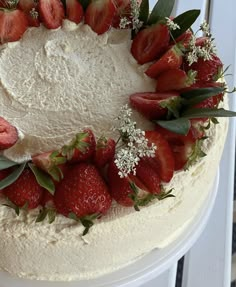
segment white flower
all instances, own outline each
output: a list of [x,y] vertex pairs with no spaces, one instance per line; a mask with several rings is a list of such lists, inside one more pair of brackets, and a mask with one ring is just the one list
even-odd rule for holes
[[180,29],[180,26],[169,18],[167,17],[165,17],[166,21],[166,25],[168,26],[170,30],[173,30]]
[[131,23],[132,25],[132,29],[136,31],[138,31],[142,26],[143,22],[139,20],[139,16],[140,10],[139,2],[136,0],[130,0],[131,14],[131,19],[130,21],[127,17],[123,17],[121,18],[119,26],[121,29],[128,28]]
[[205,19],[202,24],[200,26],[200,30],[202,30],[205,34],[206,32],[206,36],[209,36],[210,34],[210,27],[208,23],[207,23]]
[[119,127],[117,128],[120,133],[121,137],[126,145],[117,151],[115,163],[118,169],[119,169],[119,173],[120,177],[125,177],[131,173],[135,175],[136,171],[136,167],[142,157],[154,157],[155,155],[156,146],[154,144],[150,145],[145,137],[145,132],[140,129],[136,128],[136,122],[131,121],[132,110],[128,108],[128,105],[125,105],[121,110],[117,119],[119,120]]

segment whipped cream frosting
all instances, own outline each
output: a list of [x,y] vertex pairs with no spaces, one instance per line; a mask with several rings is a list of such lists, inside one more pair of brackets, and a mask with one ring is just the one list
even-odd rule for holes
[[[128,102],[129,95],[136,92],[155,91],[155,82],[143,74],[145,66],[139,66],[130,53],[130,31],[115,29],[98,37],[89,26],[83,24],[77,25],[65,20],[63,27],[57,30],[49,30],[43,27],[29,29],[19,42],[10,43],[0,52],[0,115],[4,117],[19,129],[23,135],[17,144],[5,152],[6,156],[18,162],[29,159],[31,155],[59,148],[72,139],[75,134],[85,127],[91,128],[98,137],[102,135],[118,138],[118,134],[113,131],[114,121],[121,107]],[[145,128],[151,127],[147,121],[142,120]],[[139,122],[141,117],[135,113],[135,117]]]

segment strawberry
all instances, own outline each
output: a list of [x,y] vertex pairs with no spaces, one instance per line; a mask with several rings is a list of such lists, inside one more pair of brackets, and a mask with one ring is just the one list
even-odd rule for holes
[[147,188],[150,193],[160,193],[161,191],[160,182],[160,178],[157,172],[152,167],[148,162],[146,159],[141,159],[137,166],[136,170],[136,174],[137,176],[140,180]]
[[72,212],[79,218],[89,215],[97,213],[98,214],[105,214],[111,206],[111,197],[109,193],[106,185],[95,166],[91,164],[85,163],[79,163],[81,164],[76,164],[71,167],[70,172],[68,172],[57,188],[55,195],[55,204],[59,212],[64,204],[68,216],[68,212]]
[[186,31],[180,36],[176,39],[175,38],[175,42],[180,43],[186,48],[188,48],[189,44],[189,42],[193,34],[191,30],[188,30]]
[[137,93],[130,96],[130,102],[131,106],[139,112],[145,117],[150,120],[159,119],[160,119],[166,116],[168,111],[167,108],[163,108],[161,105],[162,103],[173,100],[177,97],[179,97],[179,93],[175,92],[161,93],[156,93],[150,92],[148,93]]
[[168,143],[164,137],[159,133],[156,131],[146,131],[145,133],[145,137],[147,138],[149,143],[154,143],[157,148],[155,152],[155,158],[146,158],[150,165],[151,164],[152,168],[157,171],[159,175],[161,180],[165,182],[169,182],[173,176],[174,170],[174,157],[171,149]]
[[54,197],[51,193],[46,190],[43,190],[43,193],[40,204],[43,206],[45,206],[49,204],[54,205]]
[[125,18],[130,19],[131,15],[131,13],[130,0],[115,0],[114,3],[116,7],[116,13],[115,13],[113,18],[112,25],[115,28],[119,28],[121,18],[123,17],[127,17]]
[[0,117],[0,150],[2,150],[7,149],[11,147],[17,142],[18,138],[18,134],[17,129],[13,126],[7,121],[4,118]]
[[183,59],[182,52],[179,48],[178,45],[175,45],[169,49],[160,59],[153,64],[145,71],[146,75],[147,75],[152,78],[156,78],[163,72],[170,69],[179,69],[182,64]]
[[222,73],[223,65],[221,61],[216,55],[212,55],[212,59],[210,60],[205,60],[202,58],[198,58],[198,61],[194,63],[190,66],[189,65],[185,65],[184,68],[187,70],[185,71],[193,70],[197,72],[196,80],[197,82],[198,83],[213,82],[217,80]]
[[60,27],[65,16],[64,8],[62,2],[59,0],[39,0],[39,11],[42,21],[46,28],[51,29],[56,29]]
[[18,41],[22,36],[27,29],[28,27],[28,23],[27,16],[21,11],[17,9],[18,10],[9,10],[5,9],[2,11],[0,11],[0,44],[6,43],[7,42],[11,42]]
[[22,207],[27,204],[28,208],[31,209],[36,208],[40,203],[43,193],[43,188],[38,184],[34,175],[29,169],[25,169],[17,180],[9,186],[5,188],[4,188],[3,192],[6,197],[18,207]]
[[107,163],[112,160],[115,154],[115,148],[116,144],[114,140],[110,138],[108,139],[104,138],[106,137],[101,137],[98,141],[96,147],[96,149],[94,159],[95,165],[100,168],[104,167]]
[[157,80],[156,91],[164,92],[169,91],[176,90],[180,90],[187,87],[191,86],[195,81],[196,73],[191,70],[186,74],[184,70],[178,69],[173,69],[165,71],[158,76]]
[[68,144],[70,145],[65,145],[62,149],[62,156],[66,157],[69,161],[73,162],[84,161],[89,159],[93,157],[95,151],[96,143],[95,138],[93,133],[90,129],[86,129],[82,132],[77,134],[73,140]]
[[169,41],[169,31],[167,26],[162,24],[157,23],[138,32],[136,36],[134,37],[131,48],[131,52],[133,56],[137,61],[139,64],[143,64],[154,60],[158,58],[163,52],[167,48]]
[[83,8],[79,1],[77,0],[66,0],[66,18],[73,22],[75,22],[77,24],[81,22],[83,17],[84,11],[83,13]]
[[112,24],[113,18],[116,12],[116,8],[112,0],[95,0],[97,1],[92,1],[87,8],[85,14],[85,24],[88,24],[92,29],[92,30],[98,34],[102,34],[106,32],[109,29]]
[[28,21],[29,26],[35,27],[39,27],[40,25],[38,9],[38,5],[37,5],[36,1],[32,0],[19,0],[19,4],[18,5],[19,9],[23,11],[26,14]]
[[57,182],[59,182],[63,177],[63,170],[64,172],[66,168],[65,161],[66,163],[66,158],[62,156],[59,152],[55,151],[53,152],[46,152],[38,155],[34,155],[32,158],[33,163],[39,168],[51,175],[52,178]]

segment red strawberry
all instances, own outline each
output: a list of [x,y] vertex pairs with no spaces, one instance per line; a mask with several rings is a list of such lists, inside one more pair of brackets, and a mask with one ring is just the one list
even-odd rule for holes
[[138,33],[134,38],[131,48],[131,52],[134,58],[137,60],[139,64],[143,64],[154,60],[158,58],[163,52],[167,48],[169,41],[169,31],[167,26],[162,24],[157,24],[153,25],[142,30],[138,32]]
[[178,69],[173,69],[165,71],[158,76],[157,80],[156,91],[164,92],[169,91],[176,90],[180,90],[186,87],[188,87],[192,85],[195,81],[196,73],[191,70],[190,70],[187,75],[184,70]]
[[5,9],[4,11],[0,11],[0,44],[2,44],[8,42],[13,42],[19,40],[27,29],[28,27],[28,22],[27,17],[22,11],[18,10],[7,10]]
[[186,49],[189,45],[189,42],[193,34],[191,30],[188,30],[186,31],[180,36],[176,39],[174,40],[178,43],[181,43]]
[[178,45],[175,45],[169,49],[158,61],[153,64],[147,69],[145,73],[150,77],[152,78],[156,78],[163,72],[170,69],[176,69],[181,67],[183,59],[182,55],[182,51],[179,49]]
[[77,24],[81,22],[83,17],[84,11],[83,13],[83,8],[79,1],[77,0],[66,0],[66,18],[73,22],[75,22]]
[[53,152],[47,152],[37,155],[33,156],[32,159],[33,163],[39,168],[50,174],[53,179],[57,182],[58,182],[62,179],[67,166],[66,165],[65,166],[66,158],[62,156],[59,152],[55,151]]
[[90,129],[86,129],[82,132],[77,134],[74,139],[73,139],[69,145],[65,145],[62,149],[62,155],[66,157],[69,161],[75,162],[88,160],[89,159],[93,157],[95,151],[96,143],[95,138],[93,133]]
[[171,149],[168,143],[162,135],[156,131],[146,131],[145,133],[145,137],[147,138],[149,143],[154,143],[157,148],[155,152],[155,158],[147,158],[147,160],[151,165],[158,173],[162,181],[167,182],[169,182],[173,176],[174,170],[174,157]]
[[115,154],[115,148],[116,144],[114,140],[110,138],[108,139],[107,139],[104,137],[103,137],[99,139],[97,143],[96,150],[95,154],[94,161],[97,167],[101,168],[103,167],[112,160]]
[[162,108],[161,104],[167,101],[173,100],[174,98],[179,97],[179,93],[175,92],[161,93],[154,93],[151,92],[147,93],[137,93],[130,96],[130,102],[131,106],[139,112],[145,117],[150,120],[159,119],[163,118],[168,113],[167,108]]
[[146,159],[141,159],[136,169],[136,174],[137,176],[140,180],[147,188],[150,193],[160,193],[161,191],[160,183],[160,179],[157,172],[152,167],[148,162]]
[[106,185],[96,168],[92,165],[87,163],[81,163],[75,165],[71,167],[70,172],[67,173],[65,177],[61,182],[56,191],[55,196],[55,204],[58,209],[59,206],[59,212],[63,204],[68,212],[72,212],[79,218],[96,213],[103,214],[107,212],[111,205],[111,197],[109,193]]
[[29,26],[36,27],[40,26],[39,15],[38,11],[38,7],[37,3],[33,0],[20,0],[18,6],[20,10],[24,11],[27,17]]
[[222,73],[223,65],[221,61],[216,55],[212,55],[212,59],[210,60],[205,60],[202,58],[198,58],[198,61],[194,63],[190,66],[186,65],[184,67],[187,71],[191,69],[197,72],[196,80],[199,84],[199,82],[203,83],[208,82],[212,82],[217,80],[221,74]]
[[88,24],[92,29],[92,30],[98,34],[102,34],[106,32],[109,29],[112,24],[113,18],[116,12],[116,8],[112,0],[95,0],[97,1],[92,1],[87,8],[85,14],[85,24]]
[[25,169],[17,180],[12,184],[4,189],[3,192],[7,198],[9,198],[15,205],[19,207],[23,207],[26,203],[28,207],[30,209],[36,208],[40,203],[43,193],[43,188],[38,184],[34,175],[29,169]]
[[120,19],[123,17],[127,17],[125,18],[130,19],[131,15],[131,13],[130,0],[118,0],[114,1],[116,8],[116,12],[113,18],[112,25],[113,27],[118,28],[119,28],[120,23]]
[[42,198],[40,203],[42,206],[46,206],[48,204],[54,205],[54,197],[51,193],[46,190],[44,190],[43,193]]
[[18,136],[17,129],[4,119],[5,118],[0,117],[0,150],[8,149],[9,148],[13,146],[17,141],[18,140]]
[[65,16],[64,9],[62,2],[59,0],[39,0],[39,11],[42,21],[46,28],[51,29],[56,29],[60,27]]

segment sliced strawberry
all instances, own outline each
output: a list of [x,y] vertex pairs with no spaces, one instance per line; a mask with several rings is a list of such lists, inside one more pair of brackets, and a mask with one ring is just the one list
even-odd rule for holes
[[[174,157],[171,149],[168,143],[164,137],[159,133],[156,131],[146,131],[144,136],[148,139],[149,143],[154,143],[157,148],[155,152],[155,158],[147,158],[147,159],[150,164],[153,160],[155,164],[150,165],[158,172],[158,173],[162,181],[167,182],[169,182],[173,176],[174,170]],[[158,167],[157,169],[155,168]]]
[[83,13],[83,8],[79,1],[77,0],[66,0],[66,18],[73,22],[75,22],[77,24],[81,22],[83,18],[84,12]]
[[94,160],[95,163],[97,167],[101,168],[103,167],[112,160],[115,154],[115,148],[116,144],[114,140],[110,138],[108,139],[104,138],[106,137],[101,137],[97,142],[95,155]]
[[88,24],[92,29],[92,30],[98,34],[102,34],[106,32],[111,26],[112,24],[113,18],[116,12],[116,8],[112,0],[97,0],[92,2],[91,2],[87,8],[85,14],[85,24]]
[[103,214],[107,212],[111,205],[111,197],[108,191],[107,185],[106,185],[95,166],[87,163],[79,163],[81,164],[76,164],[71,167],[70,172],[68,172],[57,188],[55,195],[55,204],[59,212],[64,204],[66,212],[72,212],[79,218],[89,215],[94,214]]
[[18,5],[19,9],[25,12],[30,12],[32,9],[37,7],[37,5],[36,1],[32,0],[19,0]]
[[158,76],[157,80],[156,91],[165,92],[167,91],[180,90],[187,87],[191,86],[195,81],[196,73],[191,70],[186,74],[184,70],[178,69],[173,69],[165,71]]
[[203,83],[208,82],[213,82],[217,80],[222,73],[223,65],[221,61],[216,55],[212,55],[212,59],[210,60],[205,60],[202,58],[198,58],[198,61],[194,63],[190,66],[187,64],[184,65],[184,67],[186,71],[193,70],[197,72],[196,81],[199,82]]
[[123,17],[127,17],[125,18],[130,19],[131,15],[131,13],[130,0],[115,0],[114,3],[116,7],[116,13],[115,13],[113,18],[112,25],[115,28],[119,28],[121,18]]
[[28,27],[28,22],[27,17],[22,11],[18,10],[9,10],[5,9],[4,11],[0,11],[0,44],[6,43],[7,42],[11,42],[18,41],[22,36],[27,29]]
[[142,30],[138,32],[138,33],[134,38],[131,48],[131,52],[134,58],[137,60],[139,64],[143,64],[154,60],[158,58],[165,50],[168,46],[169,40],[169,31],[167,26],[162,24],[157,24],[153,25]]
[[67,160],[74,162],[84,161],[92,158],[94,155],[96,144],[95,138],[93,133],[90,129],[86,129],[82,132],[77,134],[73,140],[68,144],[70,145],[66,145],[63,147],[61,152],[63,156],[67,158]]
[[170,69],[179,69],[182,64],[183,58],[183,54],[178,45],[175,45],[169,49],[158,61],[153,64],[145,71],[146,75],[147,75],[152,78],[156,78],[163,72]]
[[46,28],[51,29],[56,29],[60,27],[65,16],[64,8],[62,2],[59,0],[39,0],[39,11],[42,21]]
[[167,108],[162,108],[161,104],[167,101],[171,101],[177,97],[179,97],[179,93],[175,92],[161,93],[154,93],[151,92],[147,93],[137,93],[130,96],[130,102],[131,106],[139,112],[145,117],[150,120],[159,119],[165,117],[168,111]]
[[38,184],[34,175],[29,169],[25,169],[17,180],[12,184],[4,189],[3,192],[7,198],[17,206],[22,207],[27,204],[28,208],[31,209],[35,208],[40,204],[43,193],[43,188]]
[[18,134],[17,129],[13,126],[7,121],[4,118],[0,117],[0,150],[2,150],[7,149],[11,147],[17,142],[18,138]]
[[174,40],[178,43],[181,43],[186,49],[189,45],[189,42],[193,34],[191,30],[188,30],[186,31],[180,36],[176,39]]
[[18,5],[19,9],[23,11],[26,14],[28,21],[29,26],[34,27],[39,27],[40,25],[38,9],[38,5],[36,1],[32,0],[20,0]]
[[146,159],[141,159],[139,163],[136,168],[136,175],[147,188],[150,193],[160,193],[161,191],[160,182],[160,178],[157,172],[152,167],[148,162]]

